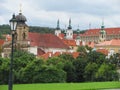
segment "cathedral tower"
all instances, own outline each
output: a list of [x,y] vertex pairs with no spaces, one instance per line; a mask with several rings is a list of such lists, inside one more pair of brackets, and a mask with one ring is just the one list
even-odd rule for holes
[[100,37],[99,35],[100,42],[107,40],[106,39],[106,31],[104,29],[104,22],[102,22],[102,24],[100,32]]
[[55,32],[55,35],[58,36],[61,34],[60,25],[59,24],[59,20],[58,18],[57,25]]
[[73,32],[71,24],[71,19],[69,19],[69,25],[67,30],[66,31],[66,39],[73,39]]

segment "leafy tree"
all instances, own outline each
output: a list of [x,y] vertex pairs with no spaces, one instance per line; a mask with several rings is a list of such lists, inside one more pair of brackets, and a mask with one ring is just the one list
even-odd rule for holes
[[92,63],[94,62],[95,63],[99,65],[100,65],[106,61],[105,56],[105,55],[99,52],[93,51],[87,54],[89,60],[88,61]]
[[67,77],[66,81],[69,82],[75,82],[76,76],[75,72],[75,68],[72,62],[66,62],[64,65],[64,69],[63,70],[67,73]]
[[86,67],[85,68],[85,76],[84,74],[86,81],[95,81],[96,75],[95,77],[97,70],[98,72],[98,65],[95,63],[88,63]]
[[74,60],[73,64],[75,68],[76,80],[76,82],[81,82],[85,81],[84,75],[85,69],[86,64],[87,66],[87,58],[84,58],[80,56],[75,60]]
[[119,68],[120,66],[120,54],[118,53],[115,54],[108,59],[107,63],[112,64],[113,64],[117,67]]
[[77,50],[79,52],[86,53],[86,49],[85,46],[79,46]]
[[98,70],[97,74],[96,72],[96,77],[98,81],[109,81],[118,80],[118,72],[117,74],[115,66],[106,64],[102,64]]
[[11,61],[6,58],[1,58],[0,56],[0,84],[7,84],[8,83],[9,71],[9,62],[9,61]]
[[63,54],[59,56],[63,62],[70,61],[70,62],[74,61],[74,59],[72,55],[68,54]]

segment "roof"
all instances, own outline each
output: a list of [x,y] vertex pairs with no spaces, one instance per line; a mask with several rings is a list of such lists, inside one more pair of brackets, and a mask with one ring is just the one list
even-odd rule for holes
[[58,37],[61,39],[64,39],[64,34],[62,33],[60,33]]
[[[102,28],[97,28],[99,29],[90,29],[85,32],[86,33],[79,35],[82,36],[99,36],[100,33],[99,33],[101,29]],[[105,28],[104,30],[106,31],[107,35],[120,34],[120,27],[116,28]]]
[[74,40],[70,40],[64,39],[62,40],[66,45],[71,46],[76,46],[76,41]]
[[80,52],[72,52],[74,53],[66,52],[54,52],[56,53],[50,52],[48,52],[40,56],[41,58],[48,59],[50,57],[56,57],[62,54],[70,54],[75,58],[77,58],[79,56]]
[[96,46],[120,46],[120,39],[113,39],[109,41],[105,41],[95,45]]
[[4,40],[1,40],[0,38],[0,46],[4,44]]
[[106,55],[108,55],[108,50],[104,49],[97,49],[97,52],[100,52]]
[[94,48],[95,43],[93,42],[87,42],[87,44],[85,44],[92,48]]
[[28,36],[30,41],[30,45],[32,46],[36,46],[48,48],[70,48],[65,44],[63,43],[61,39],[56,36],[52,34],[47,34],[33,33],[29,33]]

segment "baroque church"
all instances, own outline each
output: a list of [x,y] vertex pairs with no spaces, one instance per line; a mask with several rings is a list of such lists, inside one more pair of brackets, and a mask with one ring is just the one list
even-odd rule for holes
[[[17,21],[17,25],[14,37],[14,47],[15,49],[19,49],[23,50],[28,51],[29,43],[28,36],[29,28],[27,24],[26,23],[27,20],[26,17],[22,14],[21,9],[19,13],[19,14],[15,16],[15,17]],[[2,57],[9,57],[9,56],[11,52],[11,40],[8,41],[7,39],[4,43],[3,48],[3,49]]]
[[[90,42],[99,43],[104,41],[113,39],[115,38],[120,39],[120,28],[105,28],[104,26],[104,22],[101,27],[102,28],[94,29],[90,29],[86,31],[84,32],[86,33],[80,34],[81,33],[75,34],[73,32],[71,23],[71,19],[69,19],[69,22],[68,27],[63,34],[60,28],[60,24],[58,19],[57,24],[57,26],[55,31],[55,35],[53,34],[45,34],[35,33],[29,32],[29,27],[26,23],[27,20],[26,17],[22,14],[21,9],[19,13],[19,14],[15,16],[16,20],[17,20],[17,24],[14,41],[14,48],[22,50],[27,51],[34,54],[34,55],[38,56],[38,57],[47,53],[50,53],[49,56],[51,56],[51,52],[53,54],[60,52],[61,54],[65,52],[69,52],[71,53],[76,52],[78,46],[84,45],[88,45],[93,44],[88,42]],[[3,48],[2,57],[9,57],[11,52],[11,40],[6,40],[3,45]]]
[[[59,25],[59,21],[58,19],[57,26],[57,27],[55,31],[55,36],[56,34],[59,38],[64,39],[62,38],[69,39],[75,39],[73,40],[78,39],[80,40],[78,41],[87,42],[92,42],[96,43],[96,44],[101,42],[110,40],[115,39],[120,39],[120,27],[112,28],[105,28],[104,23],[102,23],[101,28],[93,29],[89,29],[84,32],[86,33],[80,34],[80,33],[76,35],[75,33],[74,35],[71,24],[71,18],[69,21],[69,25],[66,31],[65,35],[62,35]],[[78,32],[80,32],[79,30]]]

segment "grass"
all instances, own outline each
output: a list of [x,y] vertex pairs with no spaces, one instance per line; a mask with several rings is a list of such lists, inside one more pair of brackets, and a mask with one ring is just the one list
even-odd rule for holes
[[[16,84],[13,86],[13,90],[94,90],[107,89],[105,88],[109,89],[116,88],[120,88],[120,82],[93,82],[91,83],[53,83],[49,84],[51,83],[47,84]],[[0,90],[8,90],[8,85],[0,85]]]

